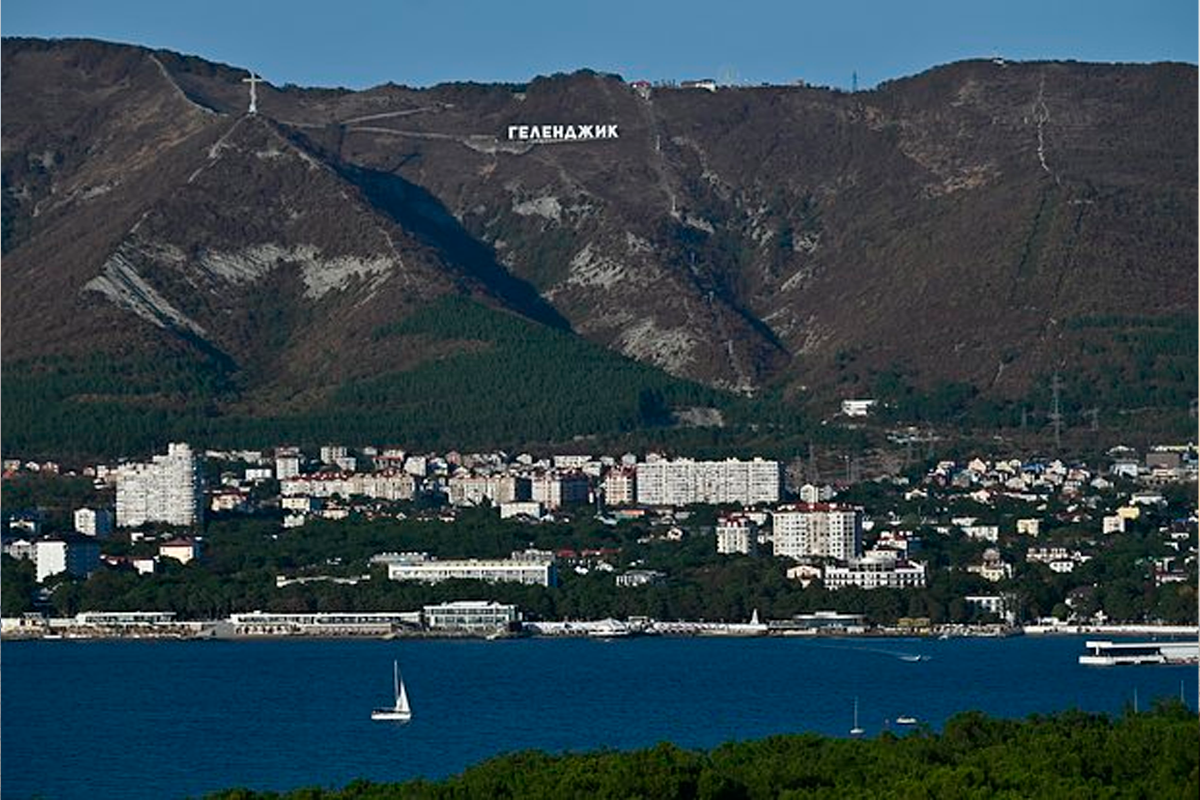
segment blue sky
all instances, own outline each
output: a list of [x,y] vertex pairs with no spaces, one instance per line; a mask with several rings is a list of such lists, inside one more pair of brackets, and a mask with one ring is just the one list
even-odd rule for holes
[[814,84],[848,88],[855,73],[862,88],[960,59],[998,55],[1015,60],[1066,59],[1109,62],[1197,61],[1197,0],[850,0],[839,2],[799,0],[662,2],[621,0],[508,0],[344,0],[340,2],[223,0],[178,4],[165,0],[6,0],[0,8],[0,33],[6,36],[89,37],[169,49],[259,71],[272,83],[362,88],[390,81],[415,86],[454,80],[523,82],[534,75],[588,68],[651,80],[708,77],[783,84],[800,78]]

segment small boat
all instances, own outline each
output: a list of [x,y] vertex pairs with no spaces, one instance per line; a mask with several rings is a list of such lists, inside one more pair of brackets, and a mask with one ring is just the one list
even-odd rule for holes
[[900,716],[895,719],[897,725],[913,725],[917,724],[918,720],[914,717],[910,716]]
[[859,726],[858,711],[858,697],[855,697],[854,702],[854,724],[850,731],[850,735],[853,737],[860,737],[866,732]]
[[370,719],[374,720],[408,722],[412,715],[407,696],[406,688],[398,669],[398,662],[394,660],[394,682],[395,704],[391,707],[373,709]]
[[898,657],[902,660],[908,662],[919,662],[925,660],[925,656],[917,654],[902,654]]

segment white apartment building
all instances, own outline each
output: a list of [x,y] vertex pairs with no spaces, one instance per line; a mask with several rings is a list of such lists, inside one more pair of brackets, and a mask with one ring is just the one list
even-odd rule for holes
[[197,460],[190,447],[183,443],[170,443],[167,455],[157,455],[148,463],[122,464],[116,471],[116,512],[117,524],[122,527],[134,527],[149,522],[161,522],[174,525],[195,525],[201,522],[203,510],[202,476]]
[[338,460],[347,457],[348,451],[345,446],[326,445],[320,448],[320,461],[325,464],[330,465],[336,465]]
[[303,496],[327,498],[337,495],[348,498],[356,495],[391,501],[413,499],[416,483],[412,475],[390,470],[376,473],[321,473],[294,477],[280,481],[281,495],[285,497],[294,496]]
[[894,553],[883,551],[873,551],[860,558],[853,558],[848,560],[845,566],[827,566],[824,571],[823,580],[825,587],[829,589],[837,589],[854,586],[866,589],[887,588],[923,588],[926,584],[925,564],[898,559]]
[[83,577],[99,568],[99,544],[93,540],[81,537],[66,539],[50,539],[40,540],[35,543],[36,580],[40,583],[54,575],[66,572],[72,576]]
[[479,475],[464,474],[451,477],[448,482],[448,492],[451,505],[460,506],[499,505],[528,499],[530,495],[529,480],[514,475],[502,474]]
[[604,502],[605,506],[626,506],[635,504],[637,499],[636,490],[636,468],[629,466],[614,467],[607,472],[602,483]]
[[758,536],[758,525],[755,521],[744,515],[731,515],[718,518],[716,526],[716,549],[719,554],[731,554],[738,553],[752,555],[757,554]]
[[456,579],[481,580],[493,582],[513,582],[532,585],[551,586],[557,584],[557,574],[552,556],[531,557],[520,553],[509,559],[470,559],[438,560],[425,553],[406,553],[377,555],[372,561],[387,563],[389,580],[409,580],[433,583]]
[[530,480],[530,499],[535,502],[541,502],[546,509],[556,509],[566,505],[589,502],[590,488],[587,476],[578,472],[562,472],[552,471],[534,475]]
[[278,480],[283,481],[300,475],[301,457],[297,454],[288,453],[277,455],[275,461],[275,475]]
[[756,458],[751,461],[728,459],[721,461],[695,461],[688,459],[646,461],[636,466],[636,488],[638,504],[650,506],[681,506],[695,504],[740,504],[744,506],[779,502],[781,473],[779,462]]
[[772,514],[773,555],[795,558],[822,557],[847,560],[860,556],[862,551],[862,508],[836,504],[797,504],[782,506]]
[[74,527],[76,531],[82,534],[99,538],[105,538],[112,533],[114,525],[114,515],[112,511],[107,509],[97,509],[81,508],[74,511]]

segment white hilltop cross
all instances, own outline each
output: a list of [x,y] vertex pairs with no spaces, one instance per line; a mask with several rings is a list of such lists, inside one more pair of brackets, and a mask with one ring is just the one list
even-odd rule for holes
[[256,83],[266,82],[262,78],[257,76],[251,70],[249,78],[243,78],[241,82],[250,84],[250,96],[248,114],[257,114],[256,95]]

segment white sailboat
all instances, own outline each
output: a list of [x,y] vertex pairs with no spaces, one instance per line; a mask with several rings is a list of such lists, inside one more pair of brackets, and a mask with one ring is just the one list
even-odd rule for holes
[[853,737],[861,737],[865,732],[859,725],[858,710],[858,698],[857,695],[854,699],[854,723],[849,735]]
[[398,661],[394,661],[394,683],[395,703],[393,707],[377,708],[372,711],[371,720],[394,721],[408,722],[412,716],[405,685],[400,675],[398,667]]

